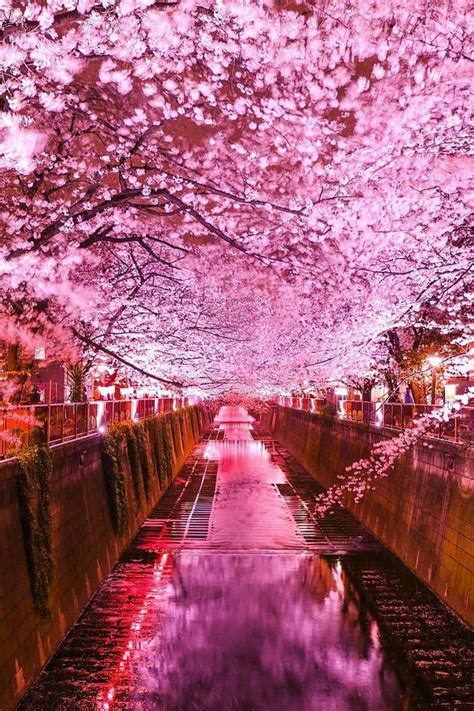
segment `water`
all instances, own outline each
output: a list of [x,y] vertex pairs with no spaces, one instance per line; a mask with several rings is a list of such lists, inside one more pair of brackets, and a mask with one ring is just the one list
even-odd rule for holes
[[[372,605],[380,614],[404,573],[396,567],[390,573],[385,553],[361,535],[353,521],[345,545],[367,540],[367,552],[352,556],[320,555],[308,541],[328,541],[348,526],[343,517],[319,536],[307,536],[309,524],[316,530],[318,524],[290,509],[281,493],[290,487],[292,477],[275,463],[265,445],[251,436],[251,419],[241,408],[223,408],[219,415],[217,437],[202,444],[189,465],[189,475],[175,484],[74,628],[22,707],[30,709],[143,709],[224,711],[228,709],[287,711],[395,710],[416,708],[421,699],[418,679],[393,660],[401,655],[393,636],[388,643],[364,598],[372,594],[357,582],[364,574],[369,582],[377,576],[382,603]],[[388,606],[388,620],[393,619],[394,604],[398,605],[398,621],[408,618],[414,630],[421,610],[453,619],[412,577]],[[427,640],[427,648],[442,644],[434,638]],[[424,708],[438,708],[431,698]],[[179,499],[180,491],[191,492]]]

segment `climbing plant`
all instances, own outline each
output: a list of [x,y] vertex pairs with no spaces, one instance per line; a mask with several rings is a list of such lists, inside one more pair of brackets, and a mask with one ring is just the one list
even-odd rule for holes
[[166,476],[168,480],[171,480],[173,473],[173,458],[176,459],[177,455],[173,450],[171,430],[175,428],[172,425],[172,420],[168,419],[163,422],[163,447],[165,466]]
[[43,446],[35,446],[21,451],[18,456],[17,485],[17,491],[27,564],[34,606],[37,613],[42,616],[50,616],[49,600],[51,586],[54,576],[54,562],[52,544],[52,529],[50,479],[52,470],[52,462],[49,450]]
[[162,454],[160,450],[160,434],[162,417],[151,418],[146,421],[146,427],[150,443],[153,462],[153,466],[161,488],[163,485],[161,474]]
[[195,407],[187,411],[172,412],[149,418],[143,423],[124,422],[111,426],[102,441],[102,460],[111,517],[115,533],[119,535],[123,533],[130,516],[130,504],[128,495],[127,472],[123,465],[123,452],[127,454],[135,501],[140,506],[142,486],[147,498],[150,496],[152,471],[154,472],[163,490],[171,480],[173,475],[173,466],[178,454],[185,451],[189,442],[189,436],[193,435],[193,442],[198,440],[201,429],[199,408]]
[[135,499],[138,508],[140,504],[142,480],[141,462],[136,433],[132,423],[127,422],[122,425],[123,436],[126,442],[128,459],[129,460],[131,476]]
[[151,477],[150,466],[147,448],[147,438],[145,428],[141,422],[133,423],[133,429],[135,433],[138,451],[138,455],[140,460],[140,464],[143,486],[146,498],[148,499],[150,495],[150,479]]
[[125,475],[121,461],[121,440],[120,431],[117,427],[113,425],[104,436],[102,440],[102,463],[105,479],[112,525],[115,533],[119,535],[123,533],[128,522],[129,518],[129,503]]
[[174,413],[174,424],[175,426],[171,428],[171,434],[172,444],[176,458],[179,456],[180,445],[178,429],[179,425],[179,417]]

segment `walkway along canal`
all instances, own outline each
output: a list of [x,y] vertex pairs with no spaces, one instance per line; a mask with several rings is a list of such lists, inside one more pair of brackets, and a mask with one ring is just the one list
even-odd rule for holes
[[238,408],[223,408],[210,432],[203,439],[102,586],[20,706],[22,710],[85,709],[239,710],[324,711],[403,709],[473,709],[472,666],[473,633],[413,575],[344,510],[317,521],[312,514],[312,501],[321,488],[282,447]]

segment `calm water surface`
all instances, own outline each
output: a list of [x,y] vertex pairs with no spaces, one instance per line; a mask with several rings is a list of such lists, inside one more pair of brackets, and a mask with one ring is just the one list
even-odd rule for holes
[[[210,520],[207,551],[169,551],[155,561],[155,572],[137,619],[130,622],[130,651],[119,686],[128,688],[128,701],[134,709],[204,710],[245,709],[352,711],[359,709],[400,709],[401,692],[395,676],[382,651],[376,622],[362,610],[344,573],[340,560],[308,553],[290,512],[273,485],[285,482],[284,473],[273,464],[266,448],[250,436],[248,413],[237,408],[223,408],[218,417],[225,439],[207,443],[204,458],[218,461],[217,489]],[[104,706],[112,695],[109,686],[101,696]]]
[[310,555],[264,554],[202,554],[188,553],[168,557],[165,565],[163,581],[146,625],[149,633],[143,639],[136,624],[132,660],[127,672],[130,700],[136,709],[277,709],[292,711],[311,710],[400,709],[400,692],[395,676],[380,647],[377,625],[368,615],[361,613],[338,561]]

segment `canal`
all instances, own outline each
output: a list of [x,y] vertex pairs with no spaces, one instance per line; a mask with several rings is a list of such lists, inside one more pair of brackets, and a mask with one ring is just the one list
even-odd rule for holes
[[321,488],[278,443],[274,442],[241,408],[222,408],[211,431],[203,439],[58,650],[19,708],[24,709],[112,709],[213,710],[334,711],[472,708],[472,633],[421,583],[346,512],[340,509],[320,520],[313,516],[312,502]]

